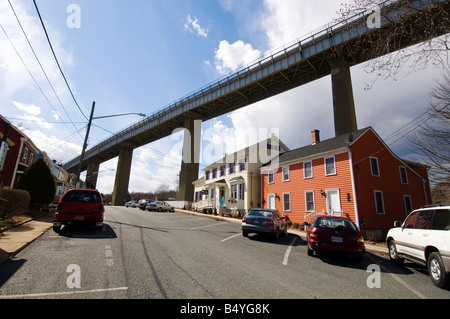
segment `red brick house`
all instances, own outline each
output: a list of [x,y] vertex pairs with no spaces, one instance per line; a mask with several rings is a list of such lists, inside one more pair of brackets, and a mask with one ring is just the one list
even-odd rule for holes
[[387,230],[392,227],[394,221],[404,219],[409,212],[431,202],[431,196],[427,170],[427,166],[400,159],[394,154],[372,128],[369,127],[320,142],[319,130],[312,131],[312,144],[280,155],[278,163],[269,163],[261,167],[261,199],[264,208],[274,208],[288,216],[292,222],[303,223],[306,215],[312,212],[342,212],[348,216],[358,225],[368,238],[382,237]]

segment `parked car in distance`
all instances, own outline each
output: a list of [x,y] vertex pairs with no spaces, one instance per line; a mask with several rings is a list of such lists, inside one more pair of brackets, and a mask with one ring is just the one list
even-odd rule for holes
[[396,221],[394,224],[395,228],[390,229],[387,234],[386,240],[389,251],[389,256],[391,261],[398,264],[402,264],[405,259],[427,267],[431,281],[438,287],[443,288],[450,286],[450,204],[442,204],[438,205],[427,205],[410,213],[403,223]]
[[139,203],[138,205],[139,209],[144,210],[146,209],[146,205],[150,202],[152,201],[148,199],[141,199],[140,201],[139,199]]
[[248,237],[248,233],[254,233],[271,234],[277,240],[281,234],[287,235],[287,225],[286,220],[284,216],[280,216],[277,210],[269,209],[252,209],[247,215],[243,217],[242,222],[242,233],[244,237]]
[[66,225],[69,223],[89,223],[94,224],[97,230],[101,230],[103,225],[104,215],[105,211],[101,195],[97,190],[83,189],[73,189],[66,192],[60,200],[55,212],[54,217],[53,229],[55,232],[59,232],[62,225]]
[[309,223],[305,222],[307,241],[308,256],[313,256],[315,252],[317,253],[326,252],[337,253],[356,256],[358,260],[362,260],[365,250],[364,240],[360,232],[357,227],[349,218],[337,216],[319,215],[312,219]]
[[165,211],[169,211],[173,212],[175,211],[173,206],[169,205],[167,202],[159,201],[154,201],[147,203],[146,208],[149,211],[158,211],[160,212]]
[[126,208],[131,207],[136,208],[139,204],[139,202],[137,201],[129,201],[125,203],[125,207],[128,207]]

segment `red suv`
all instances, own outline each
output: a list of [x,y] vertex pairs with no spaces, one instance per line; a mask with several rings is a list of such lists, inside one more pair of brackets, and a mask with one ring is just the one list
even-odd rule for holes
[[59,202],[54,217],[53,230],[56,232],[60,231],[62,225],[65,225],[69,223],[90,223],[95,224],[97,230],[101,230],[103,225],[104,211],[105,211],[101,195],[97,190],[81,189],[73,189],[66,192]]

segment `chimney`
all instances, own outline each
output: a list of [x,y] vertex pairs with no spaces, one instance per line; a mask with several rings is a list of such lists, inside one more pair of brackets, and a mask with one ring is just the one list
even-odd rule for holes
[[311,133],[312,141],[312,145],[314,145],[320,143],[320,131],[316,129],[314,130],[312,130]]

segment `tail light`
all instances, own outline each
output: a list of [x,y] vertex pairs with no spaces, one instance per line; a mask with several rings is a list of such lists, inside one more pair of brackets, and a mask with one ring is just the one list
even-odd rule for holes
[[309,239],[314,240],[318,240],[318,235],[316,233],[312,232],[309,234]]
[[105,211],[104,206],[102,205],[100,205],[99,209],[99,213],[104,213]]
[[244,216],[242,220],[243,223],[246,223],[247,217],[248,216]]
[[274,224],[273,220],[268,220],[267,225],[270,226],[274,226]]
[[56,210],[57,213],[61,213],[61,204],[58,204]]
[[362,245],[364,244],[364,238],[362,237],[358,237],[357,240],[357,244]]

